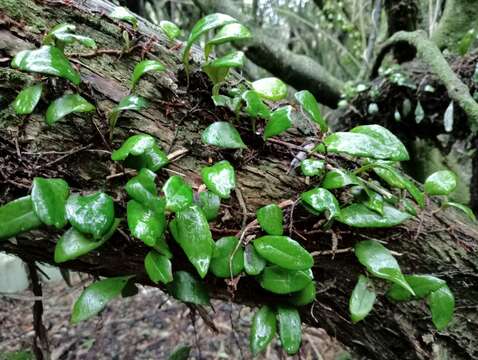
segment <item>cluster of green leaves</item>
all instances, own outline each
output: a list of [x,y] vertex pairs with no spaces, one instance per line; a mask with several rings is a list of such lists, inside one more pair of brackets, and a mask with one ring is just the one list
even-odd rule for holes
[[[96,44],[94,40],[88,37],[75,34],[75,25],[64,23],[56,26],[44,37],[43,42],[44,45],[38,49],[32,50],[24,50],[18,53],[13,59],[11,63],[12,68],[18,69],[24,71],[49,75],[66,79],[76,86],[79,86],[81,80],[80,75],[71,64],[65,55],[64,50],[66,46],[74,43],[78,43],[89,48],[96,48]],[[95,110],[95,106],[76,93],[68,93],[57,99],[50,104],[46,112],[45,121],[48,125],[52,125],[69,114],[76,113],[90,112]],[[44,85],[40,82],[36,82],[21,91],[12,104],[14,111],[19,115],[29,115],[34,111],[42,96]]]

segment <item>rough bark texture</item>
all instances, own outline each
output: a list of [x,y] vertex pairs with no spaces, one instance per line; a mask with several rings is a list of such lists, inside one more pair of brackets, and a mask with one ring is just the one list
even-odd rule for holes
[[[160,184],[172,173],[182,173],[193,186],[200,186],[199,169],[211,161],[227,159],[236,167],[239,192],[222,206],[220,220],[211,226],[215,239],[226,234],[236,234],[241,228],[241,223],[254,221],[255,211],[260,205],[297,199],[299,194],[310,187],[303,178],[289,171],[290,164],[301,145],[310,141],[294,130],[279,141],[264,142],[250,131],[250,119],[240,119],[236,124],[248,146],[244,152],[217,151],[201,144],[200,132],[214,120],[234,118],[227,111],[212,106],[210,99],[210,85],[201,73],[195,72],[188,90],[179,61],[181,53],[177,44],[169,44],[141,21],[139,33],[132,33],[141,45],[119,59],[115,52],[99,51],[93,55],[72,57],[82,73],[82,83],[78,89],[84,97],[97,104],[98,110],[93,116],[72,116],[48,128],[41,117],[48,103],[69,86],[63,81],[49,81],[47,98],[33,115],[23,118],[15,116],[10,108],[0,112],[0,204],[28,193],[33,176],[60,177],[68,181],[73,191],[104,190],[117,200],[117,215],[123,215],[126,196],[121,188],[130,175],[123,174],[121,166],[110,161],[110,150],[119,146],[126,136],[139,132],[151,133],[169,153],[185,150],[186,154],[158,174]],[[429,359],[433,357],[455,359],[472,359],[478,357],[477,329],[478,269],[478,229],[452,210],[440,211],[433,204],[421,217],[393,229],[364,231],[335,225],[329,230],[322,229],[319,222],[298,206],[285,208],[286,222],[293,238],[299,239],[309,251],[329,251],[337,239],[339,249],[351,248],[356,241],[370,237],[385,241],[388,247],[400,254],[399,261],[405,273],[431,273],[446,280],[455,294],[457,302],[456,316],[450,327],[439,333],[435,331],[424,303],[393,304],[381,295],[373,311],[365,321],[353,326],[348,317],[348,299],[359,273],[364,271],[350,251],[317,255],[313,270],[317,281],[318,295],[314,306],[303,309],[304,321],[309,325],[322,327],[349,347],[357,358],[384,359]],[[98,0],[70,2],[21,0],[0,0],[0,92],[6,105],[33,76],[8,69],[10,57],[19,50],[39,45],[43,32],[60,22],[75,23],[79,32],[95,38],[100,49],[122,48],[120,27],[130,27],[116,23],[101,15],[110,11],[111,4]],[[147,247],[119,231],[110,241],[97,251],[64,264],[65,268],[103,276],[137,274],[138,283],[150,284],[144,272],[143,261]],[[140,93],[151,100],[152,105],[140,114],[127,112],[119,120],[113,143],[109,145],[105,114],[127,91],[128,79],[143,50],[147,57],[160,59],[168,68],[168,72],[146,77],[139,86]],[[53,250],[59,233],[44,229],[17,236],[15,242],[0,242],[0,250],[19,255],[27,261],[53,262]],[[252,304],[276,299],[262,291],[254,281],[243,278],[239,282],[234,300]],[[223,281],[206,278],[211,293],[222,298],[230,297]],[[181,253],[171,242],[175,256],[174,269],[189,268]],[[246,209],[240,206],[242,198]]]

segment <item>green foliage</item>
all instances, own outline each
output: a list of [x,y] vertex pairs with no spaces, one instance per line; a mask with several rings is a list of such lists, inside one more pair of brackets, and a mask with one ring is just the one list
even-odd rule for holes
[[455,190],[457,184],[456,175],[452,172],[448,170],[442,170],[436,172],[432,174],[425,180],[424,187],[426,193],[431,196],[438,195],[448,195]]
[[128,95],[122,99],[118,105],[112,109],[109,115],[109,121],[110,131],[112,131],[115,127],[118,119],[122,112],[126,110],[130,110],[139,111],[147,107],[148,103],[145,99],[140,96],[134,95]]
[[40,227],[42,223],[36,214],[33,207],[31,196],[26,196],[10,202],[0,207],[0,240],[5,240],[20,233],[25,232]]
[[165,206],[159,198],[155,182],[156,174],[147,168],[143,168],[139,171],[138,175],[132,178],[126,183],[125,188],[126,191],[130,197],[138,202],[143,205],[154,210],[161,210]]
[[161,20],[159,24],[160,29],[164,32],[170,41],[172,41],[178,38],[181,34],[181,29],[174,23],[170,21],[165,20]]
[[380,214],[375,211],[369,209],[366,205],[356,203],[341,209],[340,214],[335,218],[339,221],[352,227],[365,228],[384,228],[396,226],[404,222],[410,218],[410,214],[401,211],[388,204],[384,204],[383,209],[383,214]]
[[266,235],[254,240],[253,244],[257,252],[265,259],[271,263],[278,265],[285,269],[294,270],[306,270],[311,268],[314,262],[312,256],[296,241],[286,236],[282,236]]
[[173,212],[177,212],[189,206],[193,203],[193,193],[192,189],[190,185],[184,181],[182,177],[176,175],[169,178],[165,183],[162,188],[166,201],[166,210]]
[[292,125],[292,107],[289,105],[280,108],[271,113],[271,116],[266,125],[264,132],[264,139],[266,140],[272,137],[280,134],[289,129]]
[[216,146],[221,148],[230,149],[237,149],[246,148],[246,146],[241,138],[239,133],[234,126],[227,122],[218,121],[208,126],[204,131],[202,135],[202,141],[206,144]]
[[335,169],[335,170],[328,172],[321,183],[321,187],[328,190],[336,189],[345,187],[351,185],[359,185],[360,183],[357,177],[353,174],[342,169]]
[[311,281],[301,290],[291,293],[289,297],[287,299],[288,302],[296,306],[303,306],[307,305],[311,303],[315,300],[316,296],[316,286],[314,281]]
[[315,98],[312,93],[307,90],[303,90],[295,93],[295,97],[301,106],[303,110],[307,113],[314,122],[319,125],[321,131],[323,132],[327,131],[328,127],[326,120],[322,117],[319,106]]
[[191,347],[189,346],[180,345],[172,352],[168,358],[168,360],[188,360],[191,351]]
[[269,109],[265,104],[257,92],[252,90],[248,90],[242,94],[242,98],[246,103],[245,112],[250,116],[254,118],[259,117],[267,120],[271,118],[271,113]]
[[[156,72],[161,72],[166,70],[165,66],[158,61],[154,60],[144,60],[138,63],[137,63],[134,69],[131,80],[131,87],[133,91],[141,77],[145,75],[146,73],[155,71]],[[140,108],[127,108],[129,109],[140,110]],[[131,101],[131,96],[129,101],[130,105],[133,101]],[[121,103],[120,103],[118,107],[121,107]],[[138,107],[138,105],[135,106]]]
[[269,77],[254,81],[251,85],[252,89],[261,97],[266,100],[277,101],[285,99],[287,96],[287,85],[281,80],[277,78],[273,77]]
[[292,355],[296,354],[299,350],[301,343],[302,338],[301,321],[299,313],[295,307],[281,305],[277,307],[277,317],[279,324],[279,331],[281,343],[282,346],[288,355]]
[[46,45],[51,45],[55,46],[61,50],[63,50],[66,45],[69,45],[77,42],[82,45],[89,48],[96,48],[96,42],[92,39],[88,37],[80,35],[74,34],[75,29],[76,31],[76,26],[66,23],[61,23],[52,28],[48,34],[44,37],[43,42]]
[[234,168],[232,166],[227,160],[223,160],[209,167],[204,167],[201,171],[202,180],[209,190],[223,199],[228,199],[230,196],[230,192],[234,189],[236,185],[235,174]]
[[259,353],[265,350],[274,337],[276,333],[277,324],[276,321],[276,317],[273,311],[269,306],[265,305],[259,310],[255,314],[253,318],[250,335],[250,346],[253,356],[255,356]]
[[244,268],[246,273],[253,276],[258,275],[262,272],[266,265],[265,259],[260,256],[257,252],[252,244],[247,244],[244,250]]
[[62,179],[48,179],[37,177],[33,179],[31,197],[34,211],[40,220],[47,225],[54,226],[59,229],[63,228],[67,223],[65,207],[67,199],[69,195],[69,185]]
[[138,24],[138,21],[135,15],[130,12],[127,8],[118,6],[114,8],[112,12],[108,15],[110,18],[119,20],[124,21],[129,23],[134,27],[132,28],[137,28]]
[[375,302],[376,296],[375,292],[369,289],[371,286],[371,282],[366,276],[360,275],[350,298],[349,305],[349,309],[351,316],[352,322],[356,323],[362,320],[369,314],[372,309]]
[[449,323],[452,320],[455,306],[455,302],[454,297],[448,286],[445,285],[430,293],[427,299],[427,302],[430,308],[432,316],[432,320],[434,324],[438,331],[442,331]]
[[278,205],[274,204],[269,204],[257,210],[256,213],[257,219],[262,229],[271,235],[283,235],[283,214],[282,210]]
[[243,67],[245,60],[245,54],[241,51],[233,51],[233,52],[211,61],[203,65],[203,71],[206,73],[213,84],[214,85],[212,93],[214,97],[219,95],[219,86],[227,77],[229,73],[230,69],[235,68]]
[[144,262],[146,271],[150,279],[156,284],[160,282],[166,284],[173,281],[172,267],[169,259],[153,250],[146,255]]
[[448,202],[445,203],[444,206],[449,207],[453,207],[460,210],[466,214],[468,218],[472,221],[476,221],[476,218],[474,214],[472,209],[462,204],[457,203],[448,201]]
[[133,236],[143,241],[147,245],[153,247],[163,235],[166,227],[166,221],[164,213],[164,200],[163,198],[156,209],[149,208],[134,200],[127,201],[127,217],[129,230]]
[[308,176],[316,176],[320,175],[324,172],[325,168],[325,162],[321,160],[313,159],[306,159],[301,162],[301,171],[303,175]]
[[40,73],[61,77],[70,81],[75,85],[79,85],[81,80],[79,74],[72,66],[61,50],[52,46],[43,46],[39,49],[33,50],[24,50],[18,53],[13,59],[11,64],[12,68],[18,69],[24,71]]
[[201,305],[208,305],[210,304],[208,292],[203,283],[200,282],[194,277],[189,273],[185,271],[179,271],[174,273],[173,278],[173,282],[168,285],[168,290],[173,297],[181,301],[194,304]]
[[315,188],[305,193],[301,194],[301,200],[306,204],[308,209],[311,209],[313,213],[320,214],[326,210],[326,216],[329,220],[335,217],[340,214],[340,207],[338,201],[332,193],[326,189],[322,188]]
[[217,277],[224,278],[231,277],[231,278],[239,274],[244,268],[244,251],[239,243],[239,239],[233,236],[227,236],[229,237],[224,237],[216,241],[215,246],[210,266],[212,273]]
[[276,294],[287,294],[299,291],[305,288],[312,280],[307,271],[301,270],[288,270],[276,265],[271,266],[266,266],[261,274],[259,275],[258,280],[261,286],[265,289]]
[[67,94],[57,99],[49,105],[46,114],[45,120],[48,125],[52,125],[67,115],[73,113],[77,113],[90,112],[95,110],[95,106],[88,102],[84,98],[77,94]]
[[[443,286],[447,283],[443,280],[430,275],[405,275],[405,279],[415,293],[414,299],[415,298],[419,299],[427,297],[432,291],[438,290],[438,289]],[[402,287],[394,283],[387,293],[387,296],[391,299],[395,301],[406,301],[411,300],[412,296],[409,291],[406,290]]]
[[220,197],[212,192],[208,191],[204,191],[199,194],[199,198],[197,203],[201,208],[205,215],[208,221],[212,221],[216,219],[219,213],[220,205],[220,201],[221,201]]
[[24,89],[18,94],[13,104],[13,108],[16,114],[20,115],[24,115],[31,114],[34,110],[38,103],[41,97],[43,88],[42,84],[38,84],[31,86]]
[[207,60],[211,51],[214,46],[230,42],[251,39],[252,35],[249,29],[243,25],[239,23],[231,23],[226,25],[219,29],[214,37],[206,43],[205,50],[205,56]]

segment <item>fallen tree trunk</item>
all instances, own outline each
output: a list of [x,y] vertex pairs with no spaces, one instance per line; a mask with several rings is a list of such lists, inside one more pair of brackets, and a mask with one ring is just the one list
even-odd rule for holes
[[[201,183],[199,169],[212,161],[227,159],[235,166],[238,186],[235,196],[222,205],[220,219],[211,226],[214,238],[237,234],[243,226],[255,220],[255,210],[263,205],[297,199],[300,193],[310,188],[304,177],[294,176],[290,169],[295,154],[307,141],[295,130],[282,138],[264,143],[261,137],[252,133],[246,118],[238,127],[248,148],[241,153],[228,150],[217,151],[201,143],[201,131],[213,121],[234,118],[232,114],[222,108],[214,108],[210,99],[210,85],[202,73],[195,71],[188,88],[180,62],[180,44],[170,44],[142,21],[137,33],[131,31],[137,41],[131,53],[122,54],[121,26],[103,16],[111,10],[111,4],[98,0],[83,2],[40,1],[24,0],[16,1],[0,0],[0,92],[6,105],[31,76],[9,69],[10,58],[19,50],[38,46],[43,33],[57,23],[66,22],[76,24],[80,32],[95,39],[100,50],[86,54],[69,54],[81,71],[82,81],[78,91],[98,107],[95,116],[73,116],[49,128],[38,113],[20,119],[9,109],[1,110],[0,118],[0,204],[27,194],[34,176],[64,178],[75,192],[101,190],[112,194],[118,205],[117,216],[123,216],[126,196],[122,188],[130,175],[110,159],[111,150],[117,148],[127,136],[139,132],[153,134],[174,159],[170,165],[157,174],[161,183],[171,173],[183,175],[196,189]],[[298,206],[291,205],[285,209],[287,227],[291,236],[316,254],[314,271],[318,291],[315,303],[303,311],[303,320],[311,326],[322,327],[335,336],[358,357],[377,359],[427,359],[446,355],[451,359],[472,359],[478,357],[478,341],[474,335],[477,327],[478,269],[478,228],[451,210],[440,211],[433,205],[418,218],[391,229],[359,230],[336,224],[329,230],[324,230]],[[362,269],[350,250],[357,241],[366,238],[380,239],[400,255],[399,261],[404,273],[429,273],[446,280],[457,298],[455,320],[445,331],[436,332],[424,304],[415,302],[395,304],[380,296],[372,313],[361,323],[354,325],[349,320],[348,299]],[[64,268],[100,276],[136,274],[138,282],[152,286],[144,271],[143,261],[148,247],[118,231],[111,240],[97,251],[63,264]],[[119,120],[112,144],[108,140],[106,113],[126,94],[130,73],[143,52],[146,57],[158,59],[167,66],[167,72],[144,79],[138,91],[153,103],[141,113],[128,112]],[[0,250],[20,256],[23,260],[53,263],[53,251],[59,233],[43,229],[17,236],[14,242],[0,242]],[[234,294],[235,301],[252,305],[274,300],[253,281],[241,279]],[[212,295],[226,300],[231,296],[224,282],[207,277],[206,281]],[[173,247],[176,270],[190,267],[181,252]],[[50,82],[48,98],[54,99],[62,90],[58,83]],[[333,245],[336,240],[338,247],[334,257]],[[127,229],[124,221],[119,228]]]

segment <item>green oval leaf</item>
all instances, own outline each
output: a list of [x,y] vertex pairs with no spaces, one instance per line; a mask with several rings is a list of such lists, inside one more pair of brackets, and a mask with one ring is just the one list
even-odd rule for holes
[[410,293],[410,294],[415,295],[415,293],[405,279],[396,260],[390,252],[390,251],[377,241],[373,240],[367,240],[356,243],[355,248],[355,254],[360,263],[367,268],[368,271],[373,275],[379,278],[385,279],[402,287]]
[[135,28],[137,27],[138,23],[138,21],[135,15],[129,11],[126,7],[121,7],[119,6],[114,8],[112,12],[108,15],[110,18],[115,19],[121,20],[130,23]]
[[164,200],[160,201],[159,209],[155,210],[149,208],[134,200],[130,200],[127,204],[127,217],[129,230],[133,236],[143,241],[147,246],[154,246],[163,235],[166,227],[166,221],[164,211]]
[[201,209],[195,205],[190,206],[176,213],[175,225],[177,234],[174,237],[198,272],[201,278],[205,277],[208,271],[214,248],[214,244],[207,220]]
[[197,203],[203,211],[208,221],[212,221],[216,219],[219,213],[220,207],[220,196],[208,191],[204,191],[199,194],[199,198]]
[[81,321],[86,320],[97,314],[106,307],[107,303],[116,297],[119,296],[131,277],[132,276],[126,276],[124,277],[120,277],[110,278],[95,282],[86,288],[82,293],[73,306],[71,321],[74,325],[75,324]]
[[160,254],[155,251],[150,251],[146,256],[144,262],[146,271],[149,277],[153,282],[157,284],[160,282],[166,284],[173,281],[172,268],[170,260],[166,257]]
[[224,278],[236,276],[244,269],[244,252],[242,246],[240,245],[236,252],[235,250],[239,242],[239,239],[233,236],[224,237],[216,241],[214,250],[210,266],[212,273],[217,277]]
[[47,45],[56,45],[58,48],[63,49],[65,45],[70,44],[77,42],[86,47],[92,48],[96,48],[96,42],[89,37],[74,34],[73,32],[76,30],[76,26],[67,23],[63,23],[55,26],[44,38],[43,43]]
[[226,25],[219,29],[219,30],[213,38],[206,43],[205,50],[205,54],[206,60],[213,46],[223,44],[229,42],[250,39],[252,35],[248,28],[243,25],[239,23],[232,23]]
[[59,33],[70,33],[75,31],[76,30],[76,26],[72,24],[66,23],[61,23],[56,25],[47,33],[42,42],[46,45],[54,45],[54,36]]
[[278,101],[286,98],[288,93],[287,89],[287,85],[281,80],[277,78],[273,77],[269,77],[254,81],[251,85],[253,90],[257,92],[262,98],[273,101]]
[[16,114],[21,115],[31,114],[34,110],[38,103],[41,97],[43,88],[42,84],[38,84],[31,86],[24,89],[18,94],[13,104],[13,108]]
[[223,199],[228,199],[230,196],[230,192],[235,188],[236,184],[234,168],[232,166],[227,160],[223,160],[209,167],[202,168],[201,173],[202,179],[207,188],[218,196]]
[[240,135],[238,131],[231,124],[227,122],[215,122],[207,127],[204,131],[202,135],[202,141],[206,144],[221,147],[219,148],[237,149],[246,148],[246,146],[242,140]]
[[81,196],[76,194],[69,197],[66,204],[66,210],[67,218],[73,227],[83,233],[90,234],[96,239],[98,239],[110,229],[114,221],[114,204],[111,197],[101,192],[98,192],[90,195]]
[[165,238],[164,234],[162,235],[152,247],[158,252],[163,255],[169,259],[173,259],[173,255]]
[[334,218],[340,214],[340,207],[338,201],[332,193],[326,189],[322,188],[316,188],[301,194],[301,200],[309,206],[316,212],[320,214],[325,211],[327,212],[326,216],[328,220]]
[[11,64],[12,68],[16,68],[23,71],[34,72],[61,77],[71,81],[74,85],[79,85],[81,79],[79,74],[72,66],[61,50],[52,46],[43,46],[39,49],[33,50],[24,50],[18,53],[13,59]]
[[57,99],[50,104],[47,110],[46,115],[46,122],[49,126],[53,124],[67,115],[73,113],[77,113],[90,112],[95,110],[95,106],[90,103],[78,94],[67,94]]
[[321,160],[313,159],[306,159],[301,162],[301,170],[304,176],[318,176],[322,174],[324,172],[325,168],[325,162]]
[[322,117],[319,106],[314,96],[311,92],[307,90],[303,90],[295,93],[295,98],[300,104],[304,111],[310,116],[313,121],[319,125],[321,131],[324,132],[328,130],[328,126],[324,118]]
[[238,21],[232,17],[228,15],[219,13],[214,13],[205,16],[198,21],[194,26],[189,36],[184,49],[183,56],[183,62],[187,76],[189,76],[189,56],[192,45],[204,34],[216,28],[232,23],[237,23]]
[[272,137],[280,134],[289,129],[292,125],[292,107],[289,105],[280,108],[272,112],[271,116],[266,125],[264,132],[264,139],[266,140]]
[[174,40],[179,37],[181,33],[181,29],[174,23],[170,21],[162,20],[159,24],[160,29],[164,32],[170,41]]
[[190,355],[191,349],[191,348],[192,347],[188,346],[181,345],[178,347],[169,355],[168,360],[188,360]]
[[55,263],[61,263],[78,258],[103,245],[106,241],[110,239],[116,230],[121,220],[116,219],[111,228],[97,241],[93,240],[72,227],[73,228],[68,229],[58,241],[55,247],[54,257]]
[[173,274],[173,282],[168,285],[168,289],[171,295],[175,298],[179,300],[184,302],[191,303],[199,305],[210,305],[209,296],[207,290],[203,283],[199,281],[189,273],[185,271],[179,271]]
[[277,324],[276,323],[276,317],[274,313],[271,308],[266,305],[259,310],[255,313],[252,322],[250,336],[250,346],[253,356],[255,356],[262,351],[264,351],[275,336]]
[[4,240],[16,235],[17,234],[31,230],[39,227],[43,224],[34,211],[31,196],[28,196],[19,198],[0,207],[0,240]]
[[248,90],[242,94],[242,98],[246,104],[245,111],[249,116],[262,118],[266,120],[269,120],[271,116],[271,112],[269,108],[263,101],[257,92],[252,90]]
[[177,212],[187,207],[193,203],[193,192],[191,186],[183,180],[184,179],[180,176],[175,175],[170,177],[165,183],[162,188],[166,201],[166,208],[168,211]]
[[[147,74],[146,73],[154,71],[159,72],[164,71],[166,70],[165,66],[158,61],[154,60],[144,60],[138,63],[137,63],[135,67],[132,75],[131,84],[132,89],[134,89],[137,83],[143,75]],[[133,110],[137,110],[139,109],[135,109]]]
[[259,255],[252,244],[248,244],[245,248],[244,253],[244,268],[247,274],[252,276],[260,274],[266,265],[266,261]]
[[316,288],[315,283],[316,282],[312,281],[301,290],[297,292],[292,293],[287,299],[288,302],[296,306],[304,306],[311,303],[315,300],[316,296]]
[[411,218],[410,214],[401,211],[387,204],[384,204],[383,209],[383,215],[381,215],[376,212],[369,209],[363,204],[353,204],[340,210],[340,214],[335,218],[339,221],[353,227],[364,228],[381,228],[392,227],[400,224]]
[[305,270],[311,268],[314,262],[313,258],[308,251],[303,248],[299,243],[286,236],[279,236],[267,235],[254,240],[253,244],[257,252],[268,261],[278,265],[285,269],[294,270]]
[[130,179],[125,186],[125,189],[129,196],[138,202],[145,206],[154,210],[158,205],[158,200],[157,196],[158,194],[155,181],[156,174],[148,169],[144,168],[139,171],[138,175]]
[[442,170],[434,173],[429,176],[425,181],[424,188],[426,193],[431,196],[440,195],[447,195],[454,191],[457,185],[456,175],[452,172],[448,170]]
[[53,226],[59,229],[63,228],[67,223],[65,207],[67,199],[69,195],[69,185],[62,179],[48,179],[37,177],[33,179],[31,197],[36,215],[39,217],[42,222],[48,225]]
[[[243,52],[239,51],[234,51],[224,56],[207,63],[203,67],[203,69],[209,77],[212,83],[216,85],[224,81],[229,73],[229,69],[234,68],[240,67],[244,66],[245,57]],[[215,94],[215,90],[213,88],[213,94]]]
[[354,156],[399,161],[409,160],[409,156],[407,150],[397,137],[388,130],[378,125],[363,125],[355,128],[348,132],[337,132],[330,135],[324,140],[328,152],[335,153],[345,153]]
[[430,308],[432,315],[432,320],[434,324],[438,331],[443,330],[449,323],[452,320],[455,306],[455,302],[453,294],[449,288],[446,285],[432,292],[428,295],[427,302]]
[[361,183],[356,176],[344,170],[340,169],[336,169],[327,173],[322,182],[321,187],[329,190],[336,189],[351,185],[358,185]]
[[128,110],[139,111],[145,108],[149,105],[148,101],[144,98],[140,96],[134,95],[128,95],[121,99],[118,105],[112,109],[109,115],[109,123],[110,129],[116,128],[115,127],[118,119],[122,111]]
[[462,204],[461,204],[454,202],[447,202],[443,205],[448,207],[450,206],[458,209],[464,212],[468,217],[471,221],[476,221],[476,218],[474,214],[472,209]]
[[264,231],[271,235],[283,235],[283,214],[282,210],[278,205],[274,204],[269,204],[257,210],[256,214],[258,222]]
[[369,289],[372,285],[370,280],[366,276],[360,275],[351,295],[349,302],[349,309],[351,316],[352,322],[356,323],[362,320],[369,314],[373,307],[375,302],[376,296],[375,292]]
[[[420,299],[428,296],[431,292],[436,290],[445,285],[446,285],[446,281],[443,280],[430,275],[405,275],[405,279],[410,286],[415,292],[415,298]],[[387,296],[393,300],[398,301],[407,301],[411,299],[412,295],[402,287],[394,283],[387,293]]]
[[279,323],[279,331],[282,348],[286,351],[288,355],[292,355],[296,354],[299,350],[301,344],[302,338],[301,319],[298,311],[295,307],[281,305],[277,307],[277,316]]
[[280,294],[286,294],[299,291],[303,289],[312,281],[310,276],[305,270],[288,270],[276,265],[270,266],[264,268],[263,272],[259,275],[258,280],[261,286],[265,289],[273,293]]

